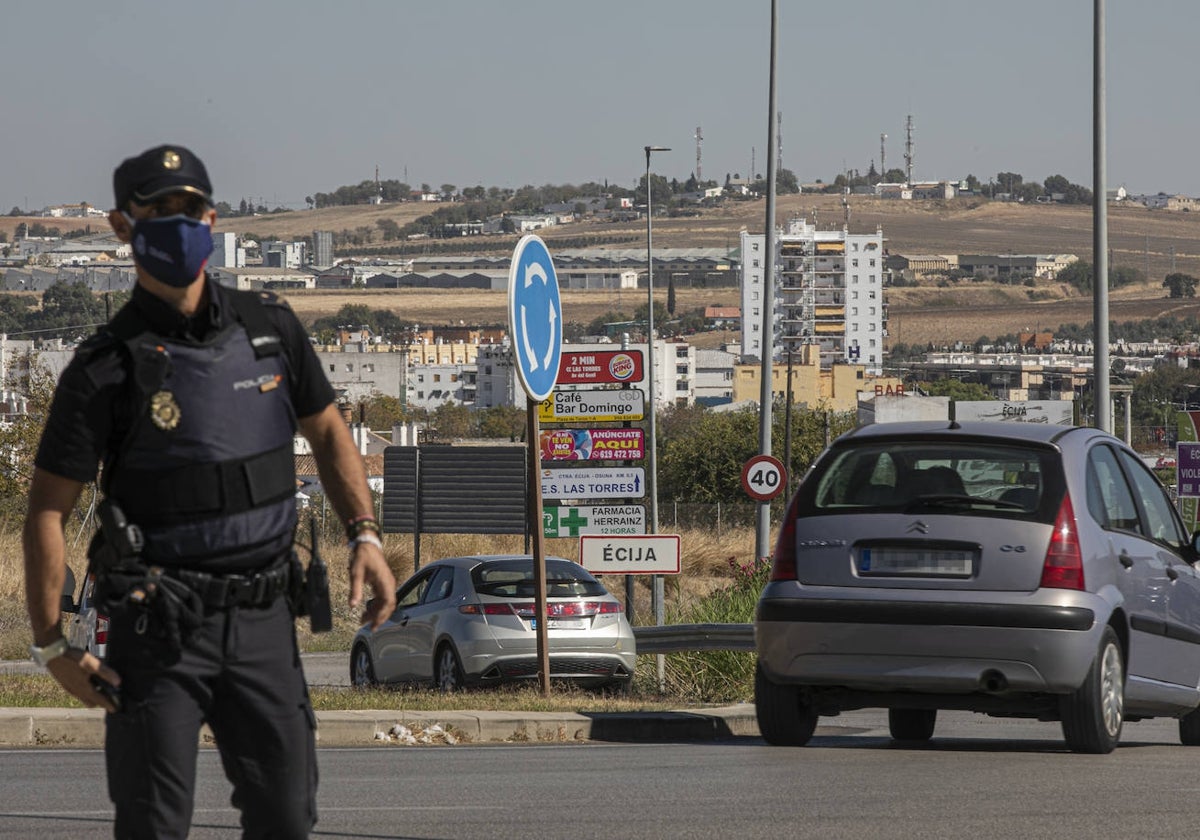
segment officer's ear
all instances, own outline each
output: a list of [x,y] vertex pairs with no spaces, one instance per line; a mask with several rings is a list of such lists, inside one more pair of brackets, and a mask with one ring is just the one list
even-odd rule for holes
[[209,206],[204,212],[200,218],[207,223],[211,228],[215,228],[216,221],[218,217],[215,207]]
[[129,243],[132,238],[132,226],[127,218],[120,210],[114,209],[108,214],[108,219],[113,230],[119,241],[125,243]]

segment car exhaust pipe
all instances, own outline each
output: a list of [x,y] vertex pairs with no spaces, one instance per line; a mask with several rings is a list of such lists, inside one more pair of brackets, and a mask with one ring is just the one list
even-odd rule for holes
[[988,670],[981,675],[980,680],[981,689],[985,692],[990,693],[1002,693],[1008,689],[1008,682],[1006,677],[998,670]]

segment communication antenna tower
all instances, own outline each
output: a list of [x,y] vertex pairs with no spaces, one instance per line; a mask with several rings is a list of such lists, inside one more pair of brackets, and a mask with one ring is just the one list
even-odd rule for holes
[[702,182],[701,154],[702,134],[701,127],[697,126],[695,131],[696,149],[696,157],[695,178],[697,182]]
[[913,125],[912,116],[908,115],[906,121],[906,135],[905,152],[906,174],[906,182],[908,186],[912,186],[913,154]]
[[752,145],[751,156],[750,170],[747,181],[752,184],[755,180],[755,161],[756,149]]
[[880,170],[881,180],[886,180],[884,176],[886,176],[885,150],[885,146],[887,138],[887,133],[880,133],[880,140],[881,151],[880,162]]

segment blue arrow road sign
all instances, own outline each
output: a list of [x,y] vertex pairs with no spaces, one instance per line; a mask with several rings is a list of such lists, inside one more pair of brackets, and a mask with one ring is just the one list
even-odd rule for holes
[[510,270],[508,293],[509,324],[520,382],[528,395],[534,402],[546,399],[554,389],[561,359],[562,317],[558,283],[551,257],[543,241],[537,235],[527,235],[521,239],[515,250]]

